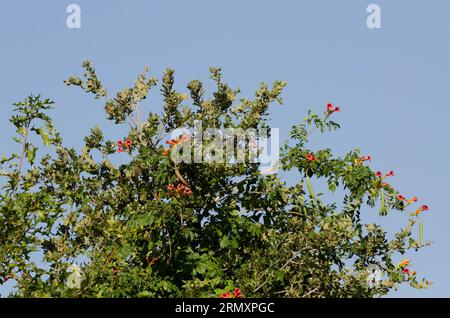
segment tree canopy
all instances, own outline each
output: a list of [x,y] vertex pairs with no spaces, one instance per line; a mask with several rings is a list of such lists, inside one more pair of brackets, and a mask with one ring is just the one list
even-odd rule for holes
[[[119,140],[113,140],[98,127],[93,127],[84,139],[84,146],[79,150],[65,146],[49,115],[54,102],[35,94],[16,104],[10,121],[17,131],[12,140],[21,146],[21,152],[2,156],[0,163],[0,282],[15,280],[13,296],[24,297],[372,297],[384,295],[401,284],[423,289],[430,284],[411,269],[407,258],[399,263],[393,261],[430,243],[423,242],[422,215],[429,207],[417,203],[417,197],[406,198],[386,182],[393,172],[382,173],[371,169],[369,163],[372,158],[356,149],[341,157],[334,155],[331,149],[315,151],[307,148],[311,133],[337,130],[340,126],[334,120],[340,108],[328,103],[318,114],[309,111],[304,121],[291,128],[288,140],[282,146],[278,167],[286,172],[300,174],[296,184],[288,185],[276,174],[262,174],[259,163],[248,160],[241,162],[178,162],[173,158],[176,148],[193,142],[189,135],[168,139],[172,130],[179,128],[193,129],[196,121],[202,121],[202,129],[268,129],[268,108],[273,103],[282,103],[281,93],[286,82],[276,81],[271,85],[262,83],[252,99],[238,97],[240,92],[224,82],[220,68],[209,69],[216,90],[208,97],[199,79],[188,82],[185,94],[174,89],[174,71],[168,68],[160,83],[145,70],[131,87],[109,96],[90,62],[83,62],[84,77],[69,77],[65,82],[69,86],[75,86],[103,101],[107,119],[118,125],[128,125],[128,133]],[[405,227],[397,233],[389,234],[378,224],[364,223],[364,214],[378,213],[383,217],[394,211],[405,215]],[[159,87],[163,97],[163,113],[145,109],[144,101],[154,87]],[[325,183],[334,202],[330,203],[316,189],[315,180]],[[121,156],[122,164],[113,165],[112,156]],[[203,140],[202,149],[207,149],[209,140]],[[371,268],[380,269],[375,278]]]

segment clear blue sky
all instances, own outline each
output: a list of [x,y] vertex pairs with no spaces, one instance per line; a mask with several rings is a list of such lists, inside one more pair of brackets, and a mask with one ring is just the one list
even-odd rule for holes
[[[281,137],[285,138],[290,126],[301,121],[309,107],[319,112],[328,100],[340,105],[343,110],[338,116],[343,129],[335,134],[314,138],[314,147],[330,147],[340,154],[357,147],[374,158],[372,165],[379,170],[395,170],[396,175],[392,182],[406,196],[416,195],[432,209],[425,217],[425,238],[434,241],[434,245],[413,256],[413,268],[435,283],[428,291],[418,291],[408,287],[391,294],[396,297],[450,297],[450,230],[450,215],[448,209],[450,170],[449,126],[450,50],[448,17],[450,6],[449,0],[420,1],[406,0],[334,0],[274,1],[252,0],[135,1],[77,0],[39,1],[5,0],[0,7],[0,134],[4,138],[0,145],[0,154],[10,151],[9,137],[13,133],[8,122],[12,103],[32,93],[40,93],[55,100],[58,105],[53,112],[56,127],[60,130],[67,144],[78,147],[89,128],[100,122],[112,139],[121,136],[111,125],[106,125],[101,105],[78,89],[65,87],[62,81],[70,75],[81,73],[80,63],[86,59],[92,60],[110,93],[131,84],[146,64],[158,78],[168,66],[176,70],[178,88],[183,89],[189,79],[208,80],[208,67],[222,66],[225,79],[248,95],[254,91],[260,81],[288,80],[284,96],[286,105],[273,107],[272,126],[281,128]],[[381,5],[382,28],[377,31],[366,27],[366,8],[371,2]],[[66,24],[66,7],[71,3],[80,4],[82,12],[82,29],[67,29]],[[368,217],[380,222],[389,229],[397,229],[405,223],[405,217],[393,216],[380,221],[375,212],[367,210]],[[155,102],[149,107],[160,107]]]

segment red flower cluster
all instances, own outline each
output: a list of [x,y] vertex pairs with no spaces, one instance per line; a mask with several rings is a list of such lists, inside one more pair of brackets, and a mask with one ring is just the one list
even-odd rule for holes
[[409,279],[411,279],[417,274],[416,271],[412,271],[408,268],[406,267],[409,265],[410,259],[408,259],[401,262],[397,265],[403,274],[408,275],[409,277]]
[[313,154],[309,153],[306,155],[306,159],[311,162],[314,161],[318,160],[317,159]]
[[243,296],[240,289],[239,288],[235,288],[233,292],[225,292],[221,294],[221,298],[242,298]]
[[403,201],[407,203],[408,205],[414,202],[417,202],[418,200],[419,199],[415,196],[409,200],[402,195],[400,194],[396,196],[399,201]]
[[158,261],[158,257],[153,257],[151,261],[150,262],[148,255],[146,258],[147,263],[148,261],[148,266],[152,266],[154,264]]
[[190,188],[181,184],[177,184],[179,185],[175,187],[172,183],[167,186],[167,190],[169,191],[169,194],[182,194],[186,196],[188,196],[192,194],[192,192]]
[[329,103],[328,103],[326,107],[326,114],[330,115],[331,114],[335,112],[340,112],[340,107],[338,106],[334,107],[333,104]]
[[166,144],[168,144],[172,146],[174,146],[187,141],[191,138],[190,137],[189,135],[183,135],[176,139],[172,139],[168,141],[166,141]]
[[[408,205],[418,201],[418,198],[415,196],[409,200],[402,195],[400,194],[398,195],[397,196],[397,200],[406,202],[407,204]],[[416,216],[417,215],[425,211],[429,211],[429,207],[426,205],[422,205],[420,208],[415,211]]]
[[[393,176],[395,175],[394,171],[390,170],[392,171],[390,171],[384,175],[384,177],[388,177]],[[383,176],[381,171],[378,171],[374,174],[378,177],[382,178]]]
[[127,149],[131,148],[132,144],[132,141],[130,139],[126,139],[125,142],[121,140],[120,139],[117,143],[118,148],[117,151],[118,152],[120,153],[125,151],[125,147]]
[[371,156],[369,155],[367,156],[362,156],[359,158],[357,158],[354,160],[356,165],[360,165],[361,164],[365,161],[371,161]]
[[429,211],[429,207],[426,205],[421,206],[419,209],[417,209],[415,213],[418,215],[419,214],[425,211]]

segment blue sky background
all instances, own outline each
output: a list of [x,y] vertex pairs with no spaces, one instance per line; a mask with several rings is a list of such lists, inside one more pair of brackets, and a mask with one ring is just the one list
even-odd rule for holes
[[[374,158],[372,166],[380,170],[395,170],[396,176],[390,181],[407,197],[417,195],[422,203],[430,205],[431,211],[424,216],[425,238],[433,241],[434,245],[411,255],[413,268],[435,283],[429,290],[420,291],[405,286],[390,295],[394,297],[450,297],[449,253],[450,241],[448,202],[450,175],[449,128],[450,43],[449,0],[377,0],[313,0],[295,1],[235,0],[221,1],[199,0],[108,1],[104,0],[40,1],[9,0],[0,5],[0,134],[3,140],[0,144],[0,154],[12,151],[9,137],[14,133],[8,122],[13,102],[22,99],[30,93],[40,93],[56,101],[55,124],[68,145],[79,148],[88,129],[99,123],[111,139],[120,138],[122,130],[106,122],[100,103],[78,89],[65,87],[62,81],[72,74],[81,74],[81,61],[91,59],[110,93],[130,85],[147,64],[152,74],[159,78],[166,67],[175,68],[177,88],[185,91],[185,84],[192,79],[208,80],[210,66],[222,66],[225,79],[233,86],[241,87],[243,96],[251,96],[260,81],[287,80],[288,85],[284,93],[285,105],[272,107],[272,126],[281,128],[281,138],[286,139],[289,127],[300,122],[309,108],[320,112],[329,100],[343,108],[337,118],[343,127],[338,133],[315,136],[311,148],[331,147],[338,155],[357,147]],[[66,28],[66,7],[71,3],[80,4],[82,12],[82,29]],[[367,218],[381,223],[390,231],[405,225],[406,217],[396,215],[380,220],[376,211],[366,210]],[[366,7],[372,3],[381,5],[382,29],[368,30]],[[157,96],[146,104],[149,108],[160,109]],[[8,286],[0,289],[3,294],[8,291]]]

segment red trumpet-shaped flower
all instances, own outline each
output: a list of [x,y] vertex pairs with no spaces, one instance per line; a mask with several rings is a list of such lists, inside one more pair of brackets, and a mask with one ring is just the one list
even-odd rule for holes
[[418,215],[419,214],[425,211],[429,211],[429,207],[426,205],[421,206],[419,209],[417,209],[415,213]]
[[150,256],[146,256],[146,258],[145,259],[148,264],[148,266],[152,266],[153,265],[158,261],[158,257],[153,257],[151,261],[150,259]]
[[234,297],[236,298],[240,298],[242,297],[241,290],[239,288],[235,288],[233,292]]
[[332,112],[334,108],[334,106],[330,103],[328,103],[327,106],[327,110],[328,112]]
[[390,170],[392,171],[390,171],[385,175],[386,177],[393,176],[395,175],[394,171]]
[[[390,170],[392,171],[390,171],[384,175],[384,177],[388,177],[393,176],[395,175],[394,171]],[[375,175],[378,177],[381,177],[379,178],[383,177],[383,176],[381,171],[377,171]]]
[[166,144],[168,144],[172,146],[174,146],[187,141],[191,138],[190,137],[189,135],[183,135],[176,139],[173,139],[166,141]]
[[166,144],[173,145],[179,144],[178,143],[176,140],[172,139],[168,141],[166,141]]
[[172,184],[170,184],[166,187],[169,194],[170,195],[174,195],[178,196],[183,195],[188,196],[192,194],[192,190],[189,187],[182,184],[179,184],[176,186]]
[[129,148],[131,145],[131,141],[132,140],[128,139],[124,142],[123,140],[118,140],[117,143],[118,148],[117,151],[118,152],[120,153],[125,151],[125,148]]
[[326,114],[330,115],[331,114],[335,112],[340,112],[340,110],[341,110],[339,106],[334,107],[333,104],[329,103],[328,103],[326,107]]
[[418,198],[415,196],[412,198],[408,200],[408,199],[403,196],[404,195],[399,194],[397,197],[398,200],[401,201],[405,201],[408,205],[418,201]]
[[239,288],[235,288],[234,290],[227,291],[222,293],[220,297],[223,298],[242,298],[243,296],[241,290]]
[[356,165],[359,165],[366,161],[371,161],[371,156],[369,155],[367,156],[362,156],[358,158],[357,158],[354,160]]
[[412,259],[404,259],[406,260],[401,260],[403,261],[399,262],[397,266],[401,268],[404,268],[410,264],[410,260]]
[[310,153],[309,152],[306,156],[306,159],[311,162],[317,160],[317,158],[313,155]]
[[407,200],[407,203],[408,205],[418,201],[418,198],[415,196],[409,200]]

